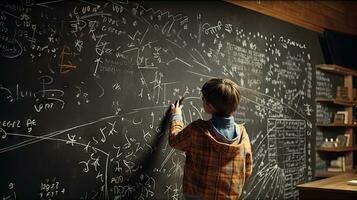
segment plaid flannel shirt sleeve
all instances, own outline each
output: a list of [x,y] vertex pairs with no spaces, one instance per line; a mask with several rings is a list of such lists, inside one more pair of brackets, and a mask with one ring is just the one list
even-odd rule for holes
[[253,161],[252,155],[251,146],[250,140],[245,128],[244,129],[243,137],[244,136],[243,140],[245,145],[245,170],[246,168],[245,175],[246,179],[250,177],[252,173]]
[[171,147],[184,151],[186,151],[190,148],[192,141],[192,133],[191,128],[192,130],[191,124],[184,128],[184,124],[182,120],[182,116],[180,115],[173,115],[172,118],[170,125],[169,136],[169,143]]

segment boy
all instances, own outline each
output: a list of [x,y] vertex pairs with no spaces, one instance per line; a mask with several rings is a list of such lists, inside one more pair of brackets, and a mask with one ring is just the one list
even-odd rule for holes
[[201,89],[202,94],[203,106],[205,112],[212,115],[211,119],[207,121],[200,119],[191,123],[185,129],[182,119],[181,104],[171,105],[172,118],[169,133],[169,143],[171,147],[184,151],[186,155],[183,182],[183,191],[186,199],[198,199],[202,200],[215,199],[233,199],[237,200],[240,196],[245,182],[252,172],[252,155],[250,141],[247,133],[243,125],[236,124],[232,115],[237,109],[240,101],[240,93],[238,85],[229,79],[221,79],[215,78],[206,82]]

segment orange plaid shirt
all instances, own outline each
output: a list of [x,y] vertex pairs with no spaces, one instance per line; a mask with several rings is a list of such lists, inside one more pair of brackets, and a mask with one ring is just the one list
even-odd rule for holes
[[224,199],[232,199],[237,200],[241,194],[245,182],[252,172],[252,154],[250,141],[246,130],[243,125],[236,125],[236,129],[239,133],[238,137],[230,141],[225,138],[214,131],[208,121],[200,120],[194,121],[185,128],[182,120],[173,120],[170,125],[169,138],[169,143],[171,147],[184,151],[186,155],[186,160],[184,169],[183,186],[183,193],[198,196],[206,200],[213,199],[217,200]]

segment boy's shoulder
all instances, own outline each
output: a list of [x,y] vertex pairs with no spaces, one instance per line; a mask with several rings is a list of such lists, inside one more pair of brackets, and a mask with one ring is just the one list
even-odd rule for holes
[[236,124],[238,132],[239,132],[240,140],[239,138],[240,143],[248,143],[246,142],[250,143],[249,135],[245,127],[245,123],[241,123],[243,124]]
[[[200,119],[196,120],[190,123],[190,126],[200,128],[210,128],[210,124],[209,121],[203,120],[204,119]],[[235,126],[239,128],[237,129],[245,132],[246,132],[245,123],[235,123]]]
[[245,123],[236,123],[236,125],[240,127],[245,128]]
[[206,121],[202,119],[198,119],[194,121],[189,124],[192,125],[194,127],[198,127],[207,126],[208,125],[208,121]]
[[241,124],[236,123],[236,125],[238,128],[238,130],[245,132],[246,132],[245,123],[239,123]]
[[200,131],[204,131],[209,129],[210,125],[209,127],[209,122],[201,119],[198,119],[194,121],[189,124],[190,128],[195,129]]

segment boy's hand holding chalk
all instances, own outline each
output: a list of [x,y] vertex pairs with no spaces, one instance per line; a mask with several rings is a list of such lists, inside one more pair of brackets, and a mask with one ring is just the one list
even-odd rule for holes
[[184,99],[184,96],[182,97],[178,100],[176,100],[174,104],[171,104],[171,112],[174,114],[182,114],[182,107],[183,107],[182,103]]

